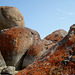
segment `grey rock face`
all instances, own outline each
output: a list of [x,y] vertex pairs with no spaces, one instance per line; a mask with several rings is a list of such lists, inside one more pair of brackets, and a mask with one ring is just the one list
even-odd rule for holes
[[14,75],[15,75],[15,67],[11,66],[6,66],[8,67],[3,68],[1,72],[3,74]]
[[2,67],[6,66],[6,64],[3,57],[2,56],[0,51],[0,67]]

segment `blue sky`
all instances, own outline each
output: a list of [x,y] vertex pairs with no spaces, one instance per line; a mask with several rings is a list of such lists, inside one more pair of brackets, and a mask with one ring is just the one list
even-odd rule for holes
[[73,24],[75,24],[75,0],[0,0],[0,6],[11,6],[15,7],[19,9],[23,15],[25,20],[25,26],[32,29],[37,30],[35,31],[39,32],[40,35],[42,39],[46,36],[53,32],[54,31],[59,29],[63,29],[67,31],[68,31],[70,26]]

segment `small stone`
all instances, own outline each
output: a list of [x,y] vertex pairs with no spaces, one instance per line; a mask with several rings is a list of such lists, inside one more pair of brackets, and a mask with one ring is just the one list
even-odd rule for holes
[[8,74],[15,75],[15,67],[11,66],[7,66],[7,67],[3,69],[1,73],[4,74]]

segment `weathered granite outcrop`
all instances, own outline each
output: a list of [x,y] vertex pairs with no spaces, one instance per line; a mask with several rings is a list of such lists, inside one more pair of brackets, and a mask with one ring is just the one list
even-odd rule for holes
[[72,25],[70,28],[69,33],[58,43],[52,47],[47,51],[44,53],[46,54],[44,54],[30,65],[25,69],[24,69],[15,75],[74,75],[75,73],[75,25]]
[[4,29],[11,28],[17,26],[25,27],[25,23],[24,18],[20,11],[15,7],[5,6],[0,6],[0,31]]
[[23,58],[24,57],[27,50],[32,46],[33,46],[33,44],[37,42],[39,39],[40,41],[40,35],[38,34],[39,33],[31,29],[24,27],[15,27],[7,30],[2,31],[0,35],[0,50],[3,57],[5,61],[7,66],[13,66],[17,68],[15,69],[20,69],[22,64]]
[[45,37],[44,39],[49,40],[50,40],[55,43],[56,43],[63,39],[67,34],[68,33],[64,30],[62,29],[58,29],[60,30],[57,30]]
[[[0,74],[3,75],[35,75],[74,75],[75,73],[75,24],[71,26],[69,31],[68,33],[64,30],[61,29],[59,30],[54,31],[53,33],[47,36],[42,40],[41,39],[39,33],[33,30],[26,27],[25,26],[24,18],[20,11],[16,8],[14,7],[4,6],[0,6],[0,53]],[[21,70],[22,68],[26,68],[22,70]],[[20,70],[22,71],[19,71]]]
[[46,51],[54,45],[55,44],[51,41],[45,40],[46,39],[42,40],[41,40],[36,43],[28,50],[27,54],[24,59],[23,61],[22,68],[25,68],[33,62],[38,58],[42,56]]

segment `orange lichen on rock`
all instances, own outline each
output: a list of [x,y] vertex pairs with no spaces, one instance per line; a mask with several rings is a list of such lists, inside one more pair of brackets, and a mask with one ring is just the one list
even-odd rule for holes
[[42,40],[41,40],[36,43],[34,43],[34,44],[27,52],[27,54],[24,59],[23,62],[22,68],[24,68],[31,64],[33,62],[38,58],[43,55],[46,51],[54,45],[55,44],[51,41],[45,40],[46,39]]
[[[15,75],[74,75],[75,73],[75,57],[74,59],[75,53],[75,33],[74,35],[75,32],[73,33],[71,34],[73,35],[70,34],[72,30],[73,31],[74,30],[75,31],[75,28],[72,29],[70,28],[71,31],[67,34],[69,35],[65,35],[67,36],[64,38],[58,43],[52,47],[47,51],[44,53],[46,54],[44,54],[30,65],[25,69],[24,69]],[[73,26],[74,28],[75,26],[75,25]]]
[[38,32],[35,31],[31,29],[24,27],[16,27],[9,29],[5,31],[2,31],[0,35],[0,50],[4,58],[7,65],[16,66],[14,67],[19,67],[21,60],[22,57],[29,48],[38,40],[40,40],[40,36],[39,36]]
[[55,44],[51,41],[50,41],[43,39],[45,40],[41,40],[36,43],[29,49],[27,54],[32,55],[36,55],[43,50],[49,50],[47,49],[52,48],[50,47],[54,45]]
[[45,37],[44,39],[54,41],[52,42],[56,43],[63,39],[67,34],[67,32],[65,30],[61,29],[54,31],[53,33]]
[[43,48],[39,46],[41,45],[35,44],[37,45],[33,45],[33,47],[29,49],[27,54],[32,55],[37,55],[42,49]]

